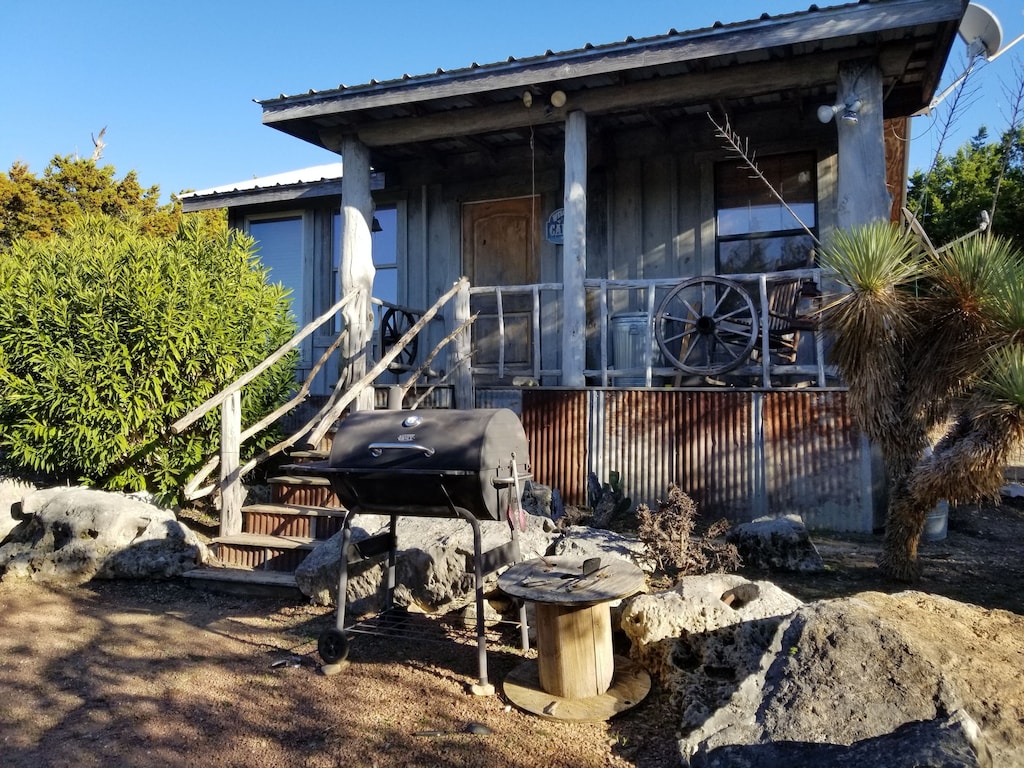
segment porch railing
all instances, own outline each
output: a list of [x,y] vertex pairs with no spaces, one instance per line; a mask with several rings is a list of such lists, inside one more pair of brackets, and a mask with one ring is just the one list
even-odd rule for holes
[[[678,278],[624,280],[608,279],[588,279],[583,283],[587,292],[588,324],[596,338],[596,352],[590,357],[597,365],[583,371],[588,380],[603,386],[614,386],[626,381],[635,386],[674,385],[695,385],[695,377],[664,363],[655,336],[658,309],[664,296],[683,281]],[[808,315],[806,332],[813,336],[811,362],[780,363],[773,361],[771,345],[773,320],[769,296],[771,288],[780,284],[807,282],[821,286],[821,269],[807,268],[763,273],[725,274],[719,276],[742,286],[756,298],[759,328],[756,334],[758,342],[751,359],[727,372],[731,379],[744,378],[749,386],[776,388],[780,380],[799,379],[823,388],[836,372],[825,363],[824,338],[816,323],[813,310]],[[623,366],[620,352],[616,361],[610,336],[615,326],[615,320],[630,316],[643,321],[642,358],[640,366]]]
[[[583,373],[589,383],[601,386],[691,386],[714,381],[695,382],[696,378],[664,362],[654,333],[658,309],[663,297],[683,281],[679,278],[654,279],[590,279],[583,281],[587,298],[588,364]],[[525,379],[514,383],[541,383],[543,376],[558,382],[561,376],[560,357],[563,284],[557,282],[514,286],[474,286],[469,289],[470,298],[490,297],[490,311],[496,322],[497,360],[482,363],[474,359],[469,370],[473,376],[514,377]],[[814,339],[806,347],[805,359],[781,364],[774,357],[771,346],[774,316],[768,296],[774,287],[784,283],[808,282],[821,286],[821,269],[809,268],[765,273],[731,274],[720,276],[743,286],[754,298],[758,316],[751,320],[760,327],[752,330],[758,342],[749,359],[728,372],[734,383],[741,378],[746,386],[772,388],[782,386],[779,382],[799,379],[803,385],[826,386],[834,371],[825,363],[824,340],[815,323],[809,321],[804,332]],[[512,297],[526,297],[530,310],[530,362],[511,365],[506,359],[510,340],[506,325],[507,305]],[[622,349],[615,353],[612,337],[618,320],[634,320],[644,328],[640,341],[640,361],[625,360]],[[465,354],[479,354],[479,343],[476,349]]]

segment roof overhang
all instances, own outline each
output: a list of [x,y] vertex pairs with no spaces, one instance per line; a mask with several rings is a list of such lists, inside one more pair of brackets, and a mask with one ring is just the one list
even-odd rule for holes
[[[795,13],[659,36],[575,50],[396,79],[260,101],[265,124],[328,150],[339,151],[344,137],[355,136],[371,149],[372,163],[379,169],[419,156],[442,157],[474,151],[494,152],[509,144],[527,141],[531,131],[559,135],[569,110],[584,110],[590,123],[613,129],[642,124],[670,125],[682,118],[711,111],[749,112],[793,103],[809,105],[808,114],[835,97],[839,64],[865,58],[875,60],[882,71],[886,117],[909,116],[928,104],[937,87],[968,0],[864,0],[856,3]],[[556,90],[565,95],[563,106],[553,106],[549,98]]]

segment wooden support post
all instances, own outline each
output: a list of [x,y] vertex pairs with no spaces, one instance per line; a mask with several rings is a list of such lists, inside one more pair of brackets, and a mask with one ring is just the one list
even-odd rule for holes
[[242,529],[242,519],[241,510],[244,502],[245,492],[241,479],[240,458],[241,412],[241,392],[236,390],[223,403],[221,409],[221,434],[220,479],[221,509],[220,536],[228,536],[240,533]]
[[586,301],[584,283],[586,276],[587,182],[587,135],[586,114],[580,111],[573,111],[568,114],[566,125],[565,152],[564,233],[562,281],[563,285],[562,372],[561,386],[583,387],[585,383]]
[[886,186],[886,158],[883,119],[883,83],[880,69],[872,59],[841,63],[839,70],[838,102],[850,105],[859,102],[855,121],[843,119],[843,112],[836,114],[835,119],[838,136],[838,200],[837,223],[843,229],[865,224],[878,219],[889,220],[891,199]]
[[454,391],[455,407],[461,409],[471,409],[475,407],[475,396],[471,368],[471,336],[469,284],[464,280],[454,299],[455,327],[462,329],[456,335],[449,361],[450,370],[454,372]]
[[[370,300],[375,272],[372,257],[371,227],[373,216],[373,203],[370,187],[370,160],[368,148],[353,135],[341,142],[344,170],[342,185],[341,218],[341,238],[339,279],[342,296],[353,290],[360,290],[360,296],[342,312],[349,339],[342,351],[346,365],[344,380],[349,387],[360,380],[370,364],[371,342],[373,330],[373,320]],[[369,410],[373,408],[374,396],[372,387],[367,387],[352,404],[352,410]]]

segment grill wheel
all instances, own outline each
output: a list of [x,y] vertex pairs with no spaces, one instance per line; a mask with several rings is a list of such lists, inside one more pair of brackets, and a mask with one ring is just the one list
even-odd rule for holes
[[348,639],[343,632],[335,628],[324,631],[320,636],[318,640],[318,653],[325,664],[335,664],[339,663],[347,658],[349,647],[349,643]]

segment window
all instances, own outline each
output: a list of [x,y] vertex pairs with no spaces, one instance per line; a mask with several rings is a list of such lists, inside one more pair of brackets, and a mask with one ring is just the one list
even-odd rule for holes
[[[381,208],[376,210],[372,230],[372,259],[376,271],[372,291],[373,297],[388,303],[398,303],[398,291],[397,212],[395,208]],[[333,277],[334,295],[340,298],[340,288],[338,274],[340,263],[340,243],[341,233],[340,212],[333,215]]]
[[258,255],[261,262],[270,272],[267,282],[280,283],[291,291],[291,310],[301,325],[305,320],[305,298],[303,275],[303,220],[301,215],[291,215],[277,218],[255,219],[248,221],[248,232],[257,241]]
[[742,163],[731,161],[718,164],[715,170],[715,197],[718,255],[718,272],[722,274],[778,271],[809,266],[813,256],[813,241],[800,222],[816,234],[816,176],[814,156],[810,152],[760,158],[757,164],[768,181],[787,203],[792,213],[772,194],[763,180],[754,176]]

